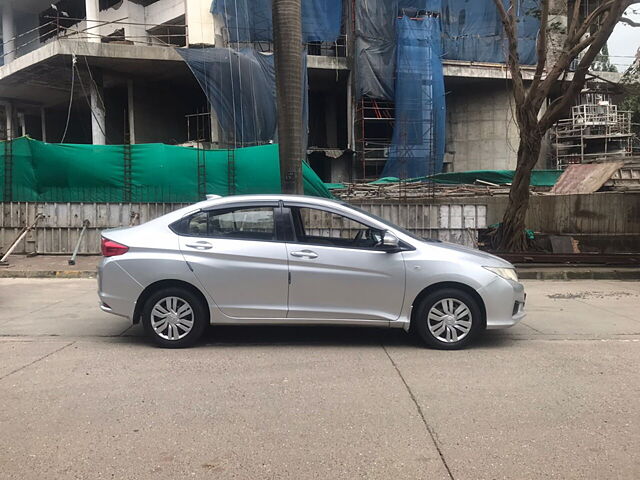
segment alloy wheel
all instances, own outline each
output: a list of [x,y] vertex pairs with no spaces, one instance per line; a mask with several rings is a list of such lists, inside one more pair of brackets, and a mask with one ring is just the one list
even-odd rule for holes
[[151,310],[151,326],[156,334],[160,337],[166,340],[180,340],[190,333],[194,324],[194,313],[190,304],[183,299],[175,296],[171,296],[160,299]]
[[447,343],[452,343],[460,341],[468,335],[471,330],[473,320],[471,312],[468,306],[463,302],[454,298],[446,298],[438,301],[432,306],[427,315],[427,323],[429,330],[434,337],[440,341]]

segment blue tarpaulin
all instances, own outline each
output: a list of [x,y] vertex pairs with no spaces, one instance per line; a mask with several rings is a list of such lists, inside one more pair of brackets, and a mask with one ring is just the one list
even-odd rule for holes
[[[273,41],[273,28],[271,14],[272,0],[213,0],[211,7],[211,12],[222,16],[229,33],[230,42],[248,42]],[[340,35],[342,15],[342,0],[303,0],[302,5],[302,25],[303,41],[308,42],[335,42]]]
[[395,121],[392,142],[382,176],[387,177],[412,178],[431,175],[441,172],[445,147],[445,96],[440,44],[441,31],[438,19],[434,17],[426,17],[414,19],[405,16],[397,21],[397,49],[395,95]]
[[[221,129],[221,141],[224,145],[242,147],[277,142],[277,116],[274,59],[272,54],[264,54],[249,48],[238,50],[219,48],[179,48],[177,50],[194,74],[216,114]],[[308,125],[308,83],[306,63],[306,55],[304,55],[303,68],[303,123]],[[306,127],[303,145],[306,149]]]
[[[493,0],[443,0],[441,13],[444,45],[443,53],[445,59],[498,63],[505,63],[507,55],[507,43],[500,17]],[[536,60],[535,46],[540,23],[537,12],[539,7],[539,0],[518,0],[516,4],[516,13],[518,20],[518,51],[521,64],[534,64]],[[504,0],[505,7],[509,8],[509,0]]]
[[[444,59],[499,63],[504,63],[506,59],[506,40],[498,12],[493,0],[358,0],[356,4],[355,18],[356,22],[357,95],[392,101],[394,97],[396,46],[396,23],[389,20],[405,14],[410,17],[423,14],[438,15],[441,26],[442,55]],[[539,0],[520,0],[516,3],[518,22],[518,52],[522,64],[534,64],[536,60],[535,47],[539,26],[538,10]],[[510,0],[503,0],[507,7]]]

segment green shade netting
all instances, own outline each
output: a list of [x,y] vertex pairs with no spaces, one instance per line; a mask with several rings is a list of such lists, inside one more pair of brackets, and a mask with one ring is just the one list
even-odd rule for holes
[[[128,149],[121,145],[108,146],[61,144],[50,144],[23,137],[7,143],[0,143],[0,193],[3,199],[12,201],[87,202],[120,202],[126,199],[125,190],[129,193],[132,202],[194,202],[200,200],[198,188],[202,181],[206,186],[205,193],[221,195],[238,194],[280,193],[280,172],[277,144],[237,149],[230,154],[228,150],[205,150],[160,144],[131,145]],[[303,162],[304,194],[329,198],[331,195],[320,179],[307,164]],[[11,182],[11,196],[5,196],[5,184]],[[10,177],[5,177],[5,169],[10,161]],[[198,168],[199,163],[205,168]]]

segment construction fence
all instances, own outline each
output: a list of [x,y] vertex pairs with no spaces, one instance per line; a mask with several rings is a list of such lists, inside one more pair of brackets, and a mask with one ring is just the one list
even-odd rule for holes
[[[230,150],[208,150],[159,144],[119,145],[102,146],[98,145],[50,144],[24,137],[0,144],[0,198],[5,202],[134,202],[191,203],[204,199],[206,194],[227,195],[262,193],[281,193],[278,145],[274,144]],[[305,193],[312,196],[331,197],[321,180],[307,164],[303,162],[303,172]]]
[[[32,203],[10,202],[3,203],[0,218],[0,250],[5,251],[17,236],[24,226],[33,224],[38,214],[43,215],[34,228],[20,243],[13,253],[22,254],[36,252],[40,254],[70,254],[75,247],[83,227],[88,225],[78,250],[80,254],[100,254],[100,234],[104,229],[132,226],[141,224],[187,205],[172,203]],[[358,206],[408,229],[420,236],[430,237],[474,247],[477,240],[478,229],[486,226],[487,211],[484,205],[449,204],[431,205],[416,204],[408,205],[395,202],[353,202]]]

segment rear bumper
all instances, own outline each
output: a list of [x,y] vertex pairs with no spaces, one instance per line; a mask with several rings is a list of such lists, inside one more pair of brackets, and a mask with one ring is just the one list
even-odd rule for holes
[[132,319],[136,303],[139,296],[143,289],[141,285],[132,278],[114,259],[104,258],[101,262],[98,268],[98,294],[100,301],[100,309],[105,312]]
[[100,309],[104,312],[119,316],[126,317],[124,318],[129,318],[129,316],[124,314],[121,314],[116,312],[108,305],[101,301],[99,304]]
[[518,282],[511,281],[496,277],[496,279],[488,285],[478,290],[478,292],[484,301],[486,312],[486,325],[487,329],[498,329],[511,327],[523,319],[526,315],[524,308],[526,296],[524,290],[524,286]]

